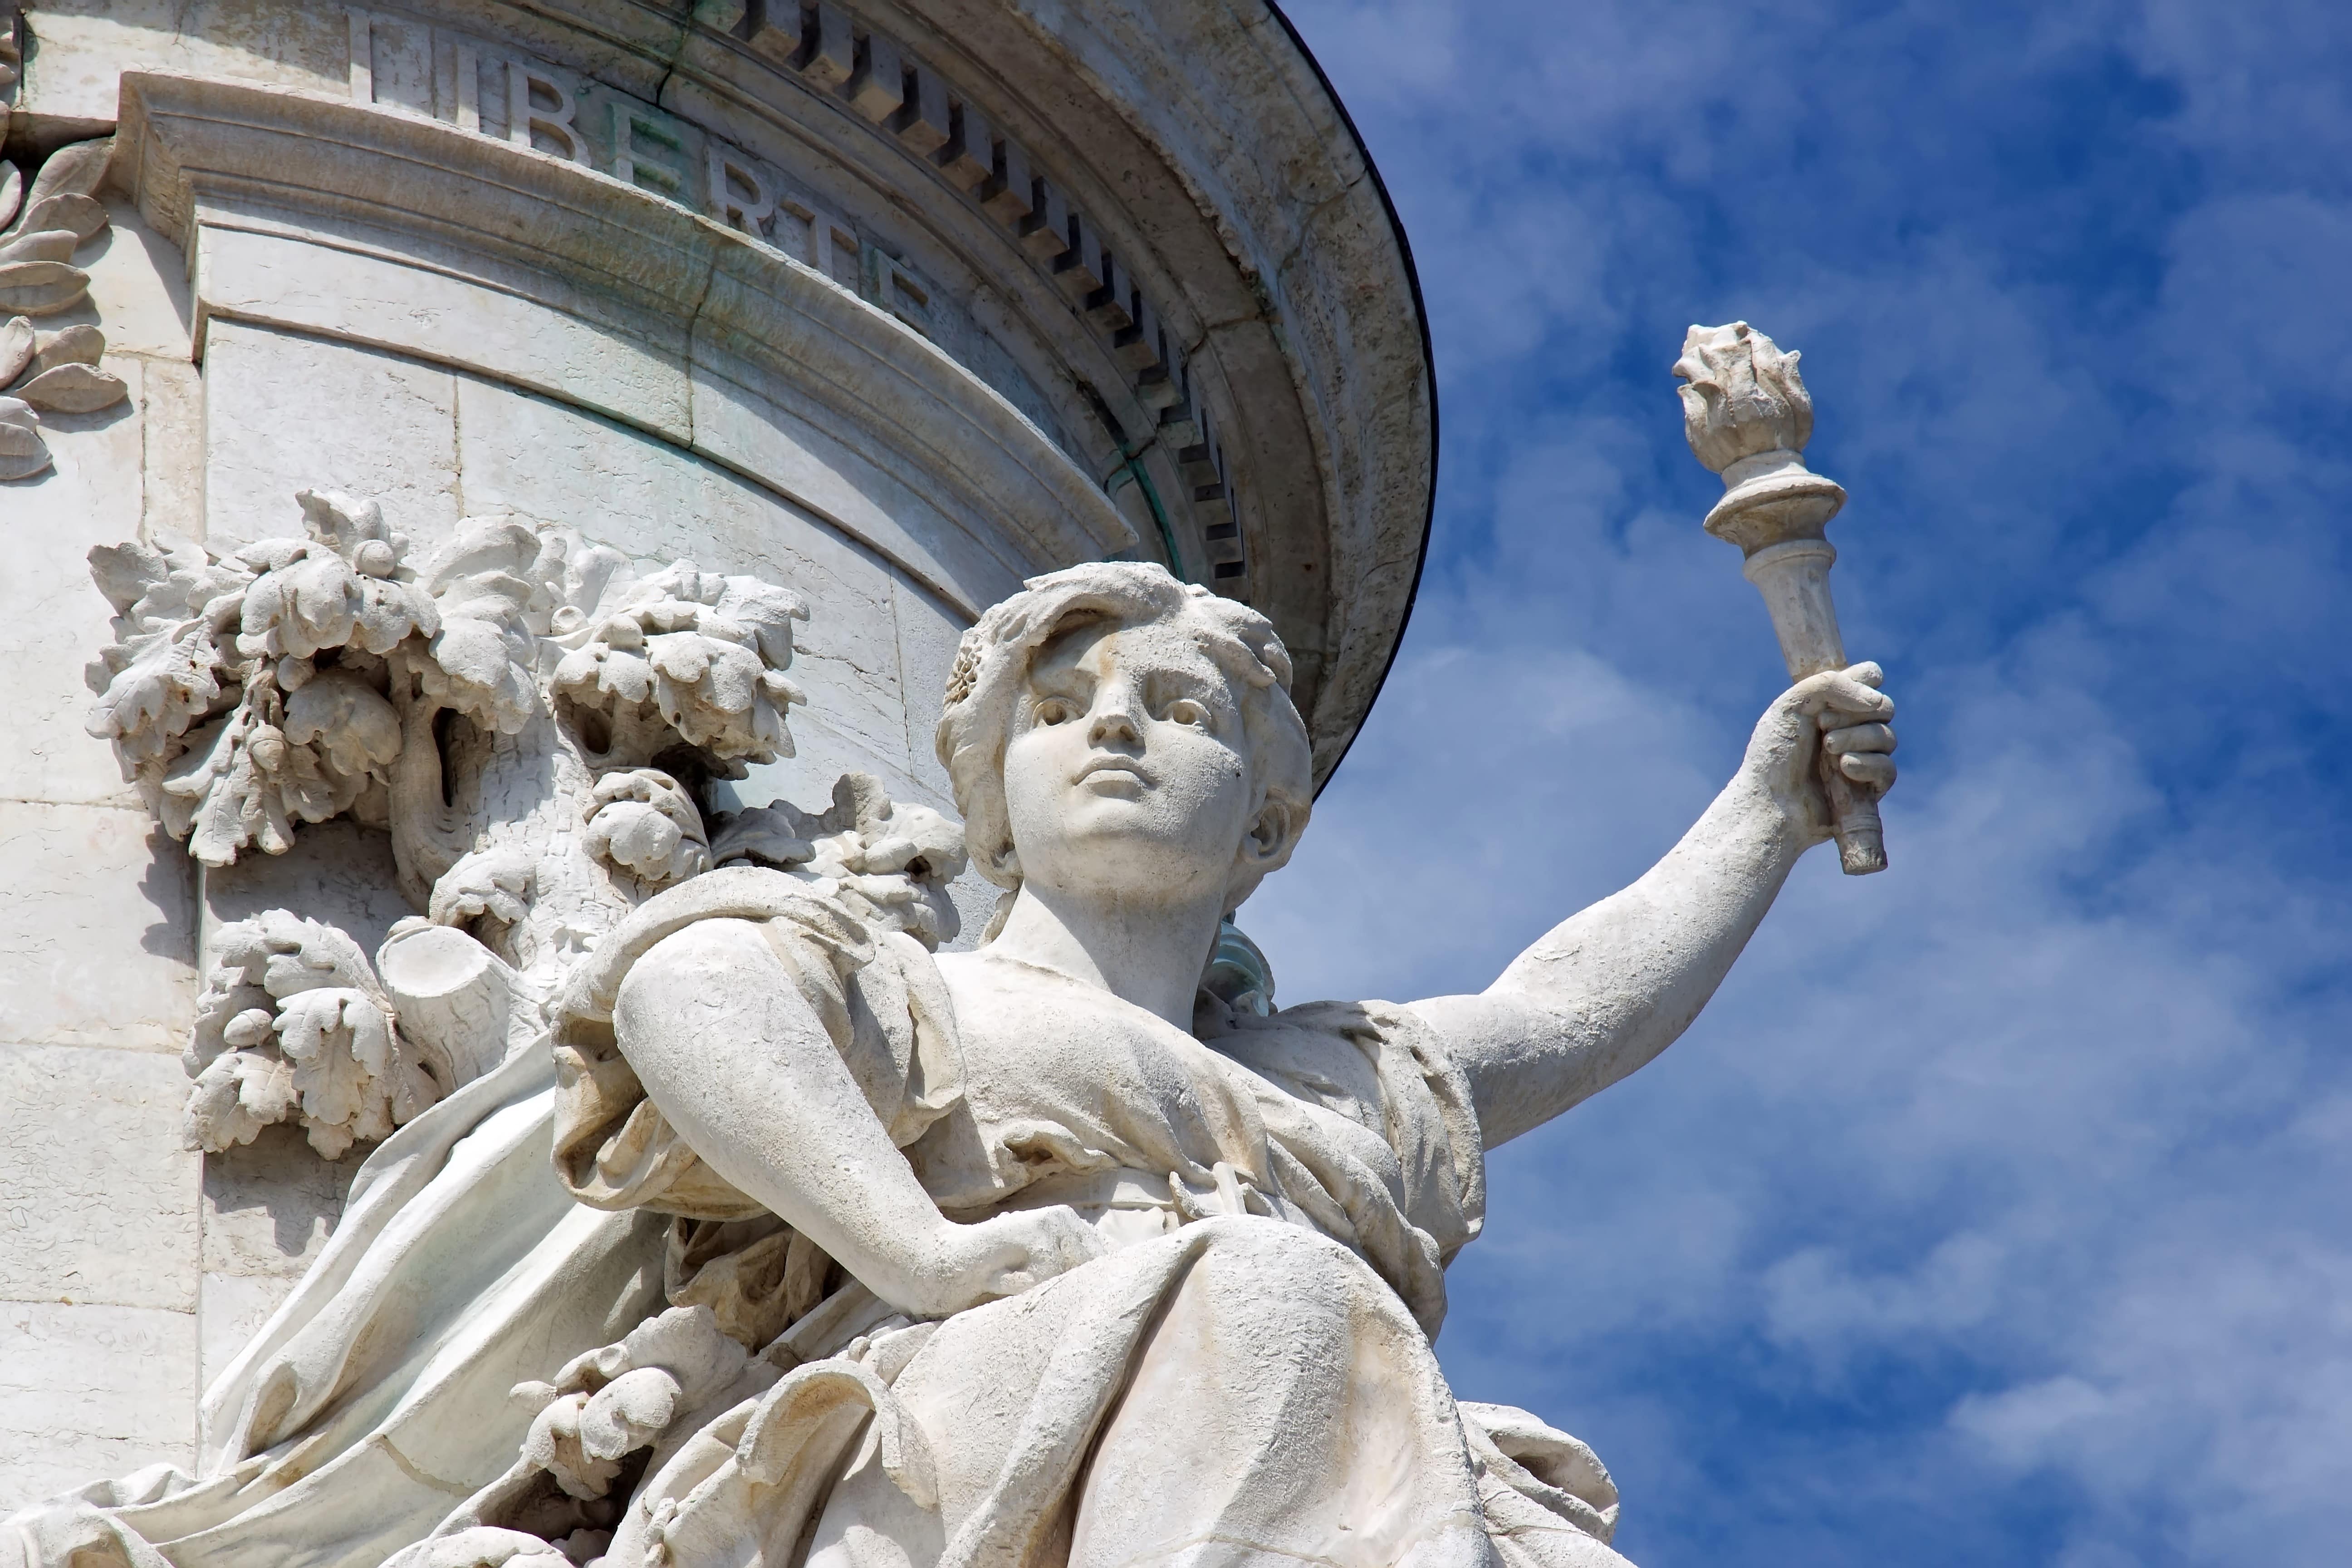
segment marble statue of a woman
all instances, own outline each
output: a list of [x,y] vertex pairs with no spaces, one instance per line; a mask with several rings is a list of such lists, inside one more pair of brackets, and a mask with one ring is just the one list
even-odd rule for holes
[[[1804,851],[1828,836],[1816,751],[1868,790],[1892,784],[1892,708],[1871,665],[1805,679],[1766,710],[1737,775],[1680,843],[1633,887],[1567,920],[1478,994],[1254,1011],[1202,988],[1222,920],[1288,858],[1308,818],[1308,752],[1282,647],[1263,616],[1146,565],[1094,563],[1036,579],[965,636],[937,732],[973,864],[1008,894],[977,952],[934,954],[908,905],[738,859],[644,902],[574,972],[558,1007],[552,1089],[524,1062],[467,1089],[439,1131],[388,1142],[314,1279],[208,1398],[205,1477],[121,1481],[24,1531],[34,1563],[372,1564],[435,1568],[600,1560],[610,1568],[952,1568],[1611,1563],[1616,1494],[1589,1448],[1523,1411],[1455,1401],[1433,1357],[1448,1261],[1480,1228],[1483,1151],[1551,1119],[1655,1057],[1699,1012]],[[551,1137],[560,1206],[515,1196],[544,1159]],[[905,870],[929,889],[955,869],[950,847]]]

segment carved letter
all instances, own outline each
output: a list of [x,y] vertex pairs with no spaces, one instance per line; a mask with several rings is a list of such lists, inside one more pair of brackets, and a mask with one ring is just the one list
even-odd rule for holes
[[633,142],[637,136],[683,156],[684,140],[652,113],[618,100],[612,104],[612,127],[614,150],[614,175],[625,183],[646,187],[675,200],[684,196],[685,176],[678,169],[658,162],[640,162]]
[[[563,150],[559,155],[576,163],[587,163],[587,146],[573,122],[577,106],[572,95],[542,68],[512,58],[507,61],[509,89],[509,137],[515,144],[528,148],[534,145],[534,132],[562,142]],[[554,100],[554,108],[542,110],[533,102],[534,89]]]
[[373,103],[374,96],[373,76],[373,26],[370,13],[361,7],[348,8],[349,36],[349,87],[352,101],[362,104]]
[[767,223],[774,216],[776,202],[763,177],[740,155],[714,140],[709,144],[709,210],[713,218],[757,237],[763,236]]
[[866,250],[868,276],[872,291],[872,302],[914,330],[929,337],[929,328],[928,310],[929,296],[927,287],[901,263],[876,246]]
[[809,238],[806,258],[811,267],[825,277],[837,282],[841,280],[835,270],[835,239],[845,242],[852,258],[857,254],[859,241],[856,232],[846,221],[821,208],[785,197],[781,204],[784,210],[807,225]]

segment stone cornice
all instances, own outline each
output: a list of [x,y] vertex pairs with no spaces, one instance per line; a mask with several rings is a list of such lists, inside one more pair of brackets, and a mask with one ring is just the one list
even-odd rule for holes
[[1169,279],[1168,320],[1186,323],[1187,383],[1202,411],[1219,415],[1218,472],[1227,479],[1247,547],[1247,599],[1273,617],[1301,667],[1301,700],[1314,733],[1318,782],[1337,764],[1377,692],[1410,607],[1426,536],[1436,461],[1435,392],[1410,258],[1360,143],[1314,65],[1265,0],[866,0],[858,8],[960,79],[999,86],[998,120],[1059,173],[1074,201],[1107,214],[1147,275]]

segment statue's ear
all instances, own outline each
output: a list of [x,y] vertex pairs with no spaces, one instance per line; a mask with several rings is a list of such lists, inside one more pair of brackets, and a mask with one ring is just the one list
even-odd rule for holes
[[1286,861],[1294,848],[1307,821],[1307,812],[1293,803],[1278,798],[1269,798],[1263,805],[1242,841],[1238,858],[1245,865],[1271,869]]

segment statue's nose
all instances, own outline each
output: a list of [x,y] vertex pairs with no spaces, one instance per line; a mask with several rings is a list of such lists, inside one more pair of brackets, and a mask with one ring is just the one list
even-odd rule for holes
[[1108,684],[1100,690],[1091,718],[1089,742],[1095,744],[1106,744],[1116,736],[1132,744],[1141,742],[1142,728],[1135,693],[1130,683],[1120,681]]

